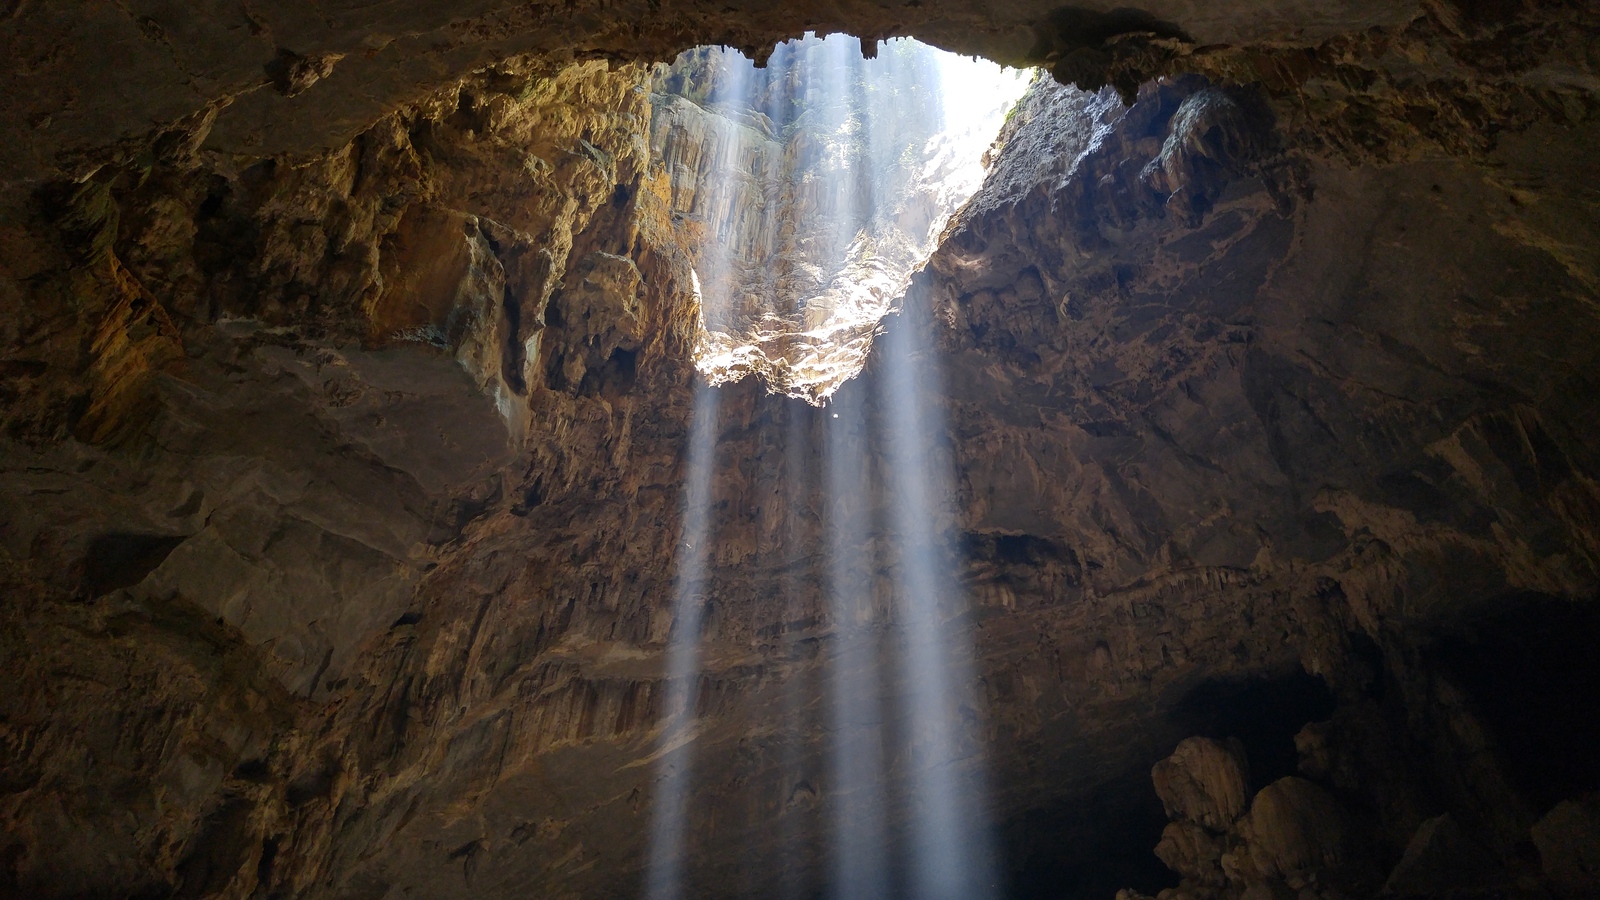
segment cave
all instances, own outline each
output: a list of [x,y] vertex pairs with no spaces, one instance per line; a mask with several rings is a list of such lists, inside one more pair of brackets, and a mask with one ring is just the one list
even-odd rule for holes
[[0,13],[0,898],[644,898],[648,900],[1322,900],[1600,897],[1600,276],[1600,9],[1578,0],[1147,3],[712,4],[683,0],[66,5],[10,0]]

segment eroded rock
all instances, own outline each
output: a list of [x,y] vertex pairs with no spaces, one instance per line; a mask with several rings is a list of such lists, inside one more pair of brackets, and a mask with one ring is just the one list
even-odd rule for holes
[[1447,895],[1454,891],[1467,892],[1484,889],[1494,884],[1498,875],[1482,847],[1468,837],[1450,815],[1446,814],[1424,821],[1406,846],[1404,855],[1384,883],[1384,891],[1405,896],[1419,895],[1426,896]]
[[1247,810],[1249,776],[1242,746],[1236,742],[1225,743],[1202,737],[1192,737],[1180,743],[1172,755],[1155,766],[1151,773],[1157,792],[1169,817],[1196,823],[1218,833],[1225,832]]
[[1338,872],[1356,862],[1357,851],[1348,814],[1335,798],[1313,783],[1291,775],[1260,790],[1251,803],[1248,819],[1240,829],[1248,849],[1248,865],[1265,878],[1280,878],[1295,889],[1305,886],[1316,874]]
[[1155,848],[1155,855],[1171,870],[1186,879],[1206,886],[1221,886],[1227,882],[1220,863],[1226,844],[1221,836],[1189,821],[1170,822],[1163,831],[1161,840]]

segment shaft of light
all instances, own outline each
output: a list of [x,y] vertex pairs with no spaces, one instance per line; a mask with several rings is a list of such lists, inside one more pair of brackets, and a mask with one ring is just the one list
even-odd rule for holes
[[[793,862],[803,856],[804,826],[798,812],[785,809],[802,775],[802,766],[805,758],[803,742],[809,723],[804,701],[810,690],[809,668],[797,664],[783,683],[783,731],[782,784],[786,792],[780,799],[780,852],[785,856],[780,861],[780,897],[784,900],[800,900],[808,896],[809,887],[801,867]],[[807,501],[813,487],[810,470],[811,453],[802,406],[792,402],[786,416],[783,477],[787,503],[784,530],[784,551],[788,562],[783,580],[786,622],[792,622],[802,618],[806,579],[802,566],[809,556],[804,545],[806,535],[798,512]]]
[[[799,347],[772,369],[812,402],[820,402],[860,368],[872,333],[932,250],[945,222],[983,180],[982,156],[1024,79],[910,42],[891,42],[875,60],[862,60],[856,39],[836,34],[781,46],[764,74],[730,50],[714,56],[721,81],[700,98],[736,121],[764,109],[771,120],[758,128],[723,124],[707,128],[698,189],[687,212],[706,229],[694,261],[696,292],[704,285],[696,364],[712,384],[723,383],[767,356],[740,341],[763,340],[774,354]],[[982,741],[961,726],[974,668],[967,638],[944,627],[945,613],[960,606],[953,560],[938,539],[939,497],[950,485],[935,467],[933,447],[942,425],[930,401],[937,379],[904,316],[885,341],[880,394],[887,458],[885,485],[868,478],[871,445],[861,389],[837,392],[823,421],[824,572],[833,640],[825,661],[829,736],[824,784],[830,893],[841,900],[879,900],[904,887],[925,900],[983,900],[996,894],[989,832],[982,819]],[[646,895],[653,900],[677,900],[684,895],[699,645],[706,578],[716,418],[715,391],[696,388],[671,634]],[[884,524],[872,521],[884,498],[898,561],[895,595],[903,644],[896,696],[886,696],[885,620],[874,597],[876,554]],[[784,687],[782,772],[788,791],[799,776],[802,684]],[[902,759],[909,784],[909,847],[890,846],[890,796],[899,803]],[[779,295],[783,262],[797,259],[816,270],[815,294]],[[778,844],[786,854],[799,850],[801,822],[780,808]],[[794,198],[805,222],[773,214],[779,198]],[[785,464],[791,497],[801,496],[803,465]],[[785,865],[777,878],[785,897],[804,893]],[[791,423],[786,452],[798,456],[805,446]]]
[[[648,900],[681,900],[685,891],[685,860],[691,821],[689,803],[692,792],[695,704],[700,672],[700,643],[712,533],[711,508],[718,422],[718,392],[714,387],[697,379],[693,392],[693,413],[686,452],[686,477],[682,508],[683,534],[677,550],[673,620],[666,647],[665,722],[658,747],[648,863],[644,893]],[[702,329],[725,312],[729,298],[701,290],[703,284],[718,284],[728,264],[730,250],[725,241],[711,240],[701,247],[691,278]],[[732,178],[743,157],[742,133],[734,128],[724,142],[711,148],[713,178]],[[742,99],[747,93],[749,71],[736,65],[727,72],[731,96]],[[730,217],[726,210],[704,209],[706,215]]]
[[982,900],[997,894],[991,838],[982,807],[985,790],[981,737],[962,733],[963,707],[971,705],[974,679],[971,648],[963,632],[944,624],[945,614],[957,611],[964,600],[959,593],[954,561],[936,531],[941,517],[937,498],[949,495],[952,479],[935,458],[934,445],[943,429],[932,401],[938,375],[930,355],[916,352],[920,327],[904,315],[878,342],[884,360],[883,397],[887,423],[893,517],[899,552],[898,582],[899,616],[905,630],[902,678],[908,689],[912,800],[910,819],[912,832],[911,887],[917,900]]
[[[983,809],[987,786],[981,735],[965,733],[963,709],[973,706],[974,667],[970,639],[965,631],[944,624],[964,607],[953,554],[939,536],[940,499],[951,496],[954,478],[949,465],[941,465],[934,450],[946,430],[936,399],[942,387],[936,356],[925,345],[925,309],[910,295],[902,301],[905,312],[875,344],[881,358],[880,402],[884,410],[892,517],[899,560],[897,575],[898,614],[906,635],[900,675],[907,686],[912,800],[909,813],[911,830],[910,889],[916,900],[986,900],[999,894],[992,835]],[[1004,97],[977,93],[1019,78],[981,63],[947,55],[938,56],[940,131],[948,146],[941,177],[964,199],[981,185],[983,171],[971,163],[993,139],[1008,107]]]
[[833,894],[839,900],[877,900],[889,895],[889,877],[886,847],[883,734],[877,648],[873,626],[871,583],[866,543],[869,510],[863,441],[864,422],[855,391],[844,391],[831,406],[838,418],[828,418],[826,454],[828,585],[835,646],[828,672],[832,739],[828,753],[832,818]]
[[679,900],[683,895],[683,863],[687,831],[696,689],[699,678],[699,642],[705,599],[707,562],[711,537],[710,512],[718,412],[717,391],[709,386],[696,385],[687,459],[687,475],[683,515],[684,530],[677,554],[674,619],[666,649],[667,664],[665,714],[667,723],[661,733],[645,895],[652,900]]

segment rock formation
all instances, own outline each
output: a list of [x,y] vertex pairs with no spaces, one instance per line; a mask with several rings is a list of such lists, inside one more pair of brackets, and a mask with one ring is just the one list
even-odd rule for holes
[[[1600,17],[1584,2],[1151,3],[1140,10],[948,1],[905,5],[445,4],[64,7],[21,0],[0,7],[0,424],[0,893],[31,897],[633,897],[642,881],[653,787],[700,322],[692,272],[703,248],[662,135],[696,115],[662,64],[696,44],[730,44],[767,63],[776,40],[843,28],[868,52],[898,34],[1053,71],[1010,117],[986,179],[888,317],[862,369],[822,410],[748,379],[720,388],[686,873],[690,897],[825,895],[830,871],[827,682],[845,624],[865,629],[886,659],[902,653],[907,624],[885,603],[837,622],[824,594],[827,447],[858,451],[864,578],[893,578],[886,345],[914,335],[950,431],[933,456],[956,480],[936,529],[958,560],[962,605],[941,622],[973,647],[974,683],[960,726],[984,772],[1009,896],[1568,896],[1595,894],[1600,548],[1600,208],[1591,177],[1600,140]],[[898,849],[915,814],[911,757],[888,762],[886,824]],[[904,675],[876,683],[889,731],[904,727]]]

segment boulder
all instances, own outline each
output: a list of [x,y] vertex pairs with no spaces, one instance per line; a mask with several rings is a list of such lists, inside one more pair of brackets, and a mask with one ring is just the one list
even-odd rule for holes
[[1545,875],[1563,895],[1574,898],[1600,896],[1600,794],[1592,794],[1582,798],[1564,801],[1556,806],[1532,827],[1532,839],[1539,852]]
[[1191,822],[1178,821],[1167,824],[1155,851],[1156,856],[1172,871],[1182,876],[1186,880],[1206,885],[1221,886],[1227,882],[1219,863],[1226,844],[1222,838]]
[[1488,864],[1484,850],[1468,837],[1450,815],[1446,814],[1423,821],[1409,842],[1402,859],[1395,867],[1385,884],[1385,891],[1402,895],[1421,895],[1446,894],[1455,890],[1481,884],[1495,876],[1493,867]]
[[1252,802],[1248,818],[1240,827],[1249,847],[1251,861],[1262,876],[1280,877],[1292,887],[1300,888],[1316,873],[1340,869],[1349,859],[1349,831],[1344,810],[1335,798],[1313,783],[1302,778],[1291,776],[1279,780],[1260,791]]
[[1227,830],[1245,811],[1247,804],[1248,767],[1242,746],[1236,741],[1225,743],[1202,737],[1192,737],[1181,742],[1171,756],[1157,763],[1152,770],[1154,786],[1170,819],[1190,821],[1219,833]]

